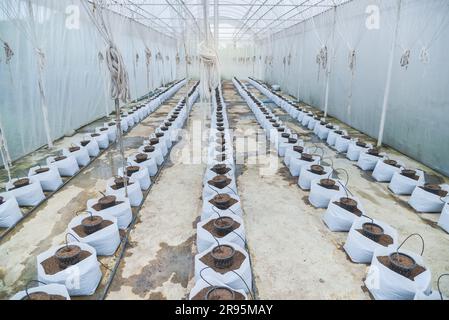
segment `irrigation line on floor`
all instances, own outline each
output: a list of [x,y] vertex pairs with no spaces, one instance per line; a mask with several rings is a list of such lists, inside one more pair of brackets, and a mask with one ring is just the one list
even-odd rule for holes
[[[155,185],[167,163],[170,158],[171,152],[175,146],[179,143],[180,140],[175,142],[171,147],[164,161],[157,171],[156,175],[152,178],[152,182],[149,188],[146,192],[141,203],[137,209],[137,211],[130,225],[128,226],[126,234],[122,241],[123,244],[119,255],[109,277],[102,294],[100,300],[105,300],[116,274],[124,255],[127,248],[129,237],[140,215],[140,211],[143,206],[153,187]],[[189,111],[189,117],[190,119],[190,114],[193,108],[196,103],[196,100]],[[187,124],[187,118],[186,121],[182,128],[185,128]],[[188,100],[186,100],[186,107],[188,104]],[[181,98],[180,100],[185,99]]]
[[[21,224],[29,217],[39,209],[45,203],[49,200],[64,187],[71,181],[81,173],[83,172],[89,167],[99,158],[108,151],[112,150],[112,148],[116,146],[117,142],[116,141],[109,144],[108,147],[100,151],[100,153],[95,157],[91,158],[90,162],[85,166],[81,167],[79,171],[72,176],[68,177],[67,178],[60,187],[56,190],[48,194],[49,195],[30,210],[30,211],[24,214],[22,212],[22,217],[17,223],[10,227],[5,230],[0,236],[0,244],[6,236],[18,226]],[[156,112],[163,104],[158,107],[146,117],[136,124],[126,132],[122,135],[125,137],[135,128],[145,120]],[[169,99],[165,100],[168,101]]]

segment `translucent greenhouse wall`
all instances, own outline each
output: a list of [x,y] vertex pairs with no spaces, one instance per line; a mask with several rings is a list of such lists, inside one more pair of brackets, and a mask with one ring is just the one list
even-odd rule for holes
[[[445,0],[403,0],[401,10],[392,72],[391,89],[385,125],[384,142],[402,152],[449,176],[449,65],[448,61],[449,43],[449,2]],[[335,56],[332,60],[329,82],[329,114],[374,138],[378,137],[391,48],[394,39],[397,9],[397,0],[357,0],[338,7],[336,11]],[[334,24],[334,10],[330,10],[276,35],[271,39],[260,44],[259,51],[265,56],[273,56],[272,64],[264,62],[262,67],[256,70],[256,76],[269,82],[280,84],[284,90],[295,96],[299,94],[300,100],[324,110],[326,87],[326,70],[318,64],[317,55],[325,45],[328,49],[328,62],[331,58],[332,31]],[[409,63],[401,66],[401,59],[406,50],[410,50]],[[355,60],[349,58],[351,50],[355,50]],[[354,62],[351,70],[350,61]]]
[[[32,0],[38,44],[45,55],[45,63],[43,74],[46,91],[51,135],[54,140],[111,112],[114,105],[109,93],[109,84],[110,78],[104,58],[106,45],[89,19],[79,0]],[[12,159],[16,159],[46,144],[46,139],[38,85],[38,61],[36,52],[28,37],[19,26],[28,20],[26,1],[2,0],[20,4],[19,10],[22,20],[14,24],[0,10],[0,38],[8,43],[14,53],[8,65],[3,47],[0,53],[0,119]],[[114,39],[122,53],[129,74],[131,97],[134,99],[143,95],[176,77],[176,65],[177,43],[175,39],[165,36],[131,20],[110,12],[107,16],[113,29]],[[147,64],[146,46],[152,52]],[[162,58],[157,57],[157,52],[161,53]]]

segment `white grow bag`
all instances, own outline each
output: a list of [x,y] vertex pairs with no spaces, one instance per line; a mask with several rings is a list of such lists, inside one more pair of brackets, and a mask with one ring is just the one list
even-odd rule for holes
[[361,152],[365,152],[372,148],[372,145],[368,144],[367,145],[366,147],[361,147],[356,144],[356,141],[351,141],[353,142],[349,144],[346,156],[346,158],[352,161],[358,161],[360,156]]
[[5,193],[0,194],[4,199],[4,203],[0,205],[0,228],[8,228],[15,225],[22,217],[22,214],[17,201],[13,195]]
[[132,221],[133,216],[132,213],[132,209],[128,198],[117,196],[116,201],[121,203],[109,208],[104,209],[99,211],[95,210],[92,206],[94,206],[98,202],[100,198],[96,199],[89,199],[87,202],[87,211],[91,212],[94,215],[98,215],[107,217],[110,216],[117,218],[117,224],[119,229],[125,229],[129,226]]
[[385,154],[380,152],[379,157],[370,154],[365,151],[361,151],[363,152],[360,152],[358,160],[357,165],[361,170],[365,171],[369,171],[374,170],[376,166],[379,161],[384,161],[385,159]]
[[[413,300],[432,300],[437,301],[437,300],[441,301],[441,296],[439,291],[434,290],[430,290],[430,292],[426,292],[419,290],[415,293]],[[447,300],[448,298],[443,295],[443,300]]]
[[237,190],[237,188],[235,180],[231,178],[232,181],[226,186],[225,187],[221,189],[214,186],[208,183],[209,180],[204,182],[203,191],[203,198],[207,198],[212,197],[218,194],[228,194],[232,197],[238,195]]
[[100,149],[104,149],[108,148],[109,144],[109,141],[107,133],[97,132],[96,133],[100,134],[100,136],[92,137],[97,143]]
[[[30,288],[26,291],[30,294],[37,292],[42,292],[46,293],[50,295],[57,295],[62,296],[66,298],[66,300],[71,300],[69,294],[65,285],[54,283],[55,284],[41,285],[40,285],[36,287]],[[17,293],[9,299],[12,300],[21,300],[27,296],[27,294],[25,290],[24,290]]]
[[62,150],[62,154],[67,157],[72,156],[75,158],[79,166],[86,166],[90,161],[90,157],[86,148],[82,147],[80,147],[80,150],[74,152],[70,152],[69,150],[65,148]]
[[392,192],[398,195],[411,195],[414,190],[416,186],[420,186],[424,185],[425,180],[423,171],[419,170],[416,170],[416,174],[419,178],[416,180],[409,178],[403,175],[399,172],[394,173],[391,181],[388,187]]
[[[189,296],[189,300],[191,300],[202,290],[211,286],[224,287],[225,287],[239,293],[239,294],[243,295],[245,300],[249,299],[248,298],[246,293],[242,290],[236,290],[222,283],[215,278],[209,279],[206,278],[207,282],[201,279],[198,281],[196,281],[195,285],[191,290]],[[202,274],[204,277],[204,272]]]
[[342,137],[344,136],[339,136],[336,138],[335,145],[335,149],[336,149],[338,153],[346,153],[348,150],[349,146],[352,141],[353,140],[349,140]]
[[83,219],[90,217],[90,214],[84,214],[75,217],[71,221],[68,226],[68,232],[79,241],[82,243],[85,243],[95,248],[96,252],[98,256],[109,256],[114,254],[118,247],[120,243],[120,238],[119,229],[117,223],[117,218],[111,215],[105,214],[98,215],[104,219],[112,222],[112,224],[96,232],[85,237],[81,237],[72,229],[79,225],[80,225]]
[[289,139],[285,139],[286,141],[282,141],[279,143],[278,150],[278,155],[281,157],[285,157],[286,155],[287,150],[293,150],[293,147],[296,146],[303,146],[304,144],[304,142],[297,137],[294,138],[297,139],[297,142],[293,143],[288,142],[288,140]]
[[[449,202],[449,194],[442,198],[434,193],[429,192],[425,190],[420,187],[415,187],[415,188],[408,203],[418,212],[433,213],[438,213],[442,212],[445,203]],[[441,186],[442,190],[449,191],[449,185],[443,184]]]
[[324,174],[320,175],[314,173],[310,171],[311,167],[310,163],[309,165],[303,165],[301,169],[300,175],[298,181],[298,186],[303,190],[310,190],[311,186],[311,181],[318,179],[324,179],[332,174],[333,170],[332,168],[327,166],[323,166],[324,170]]
[[[289,148],[288,147],[285,153],[284,162],[284,163],[288,168],[289,164],[290,166],[291,158],[295,157],[297,158],[301,156],[301,153],[298,152],[293,149],[293,147]],[[308,153],[309,153],[309,149],[304,147],[304,142],[298,145],[302,147],[303,147],[303,152]]]
[[318,164],[320,163],[321,158],[318,156],[312,156],[313,160],[312,162],[304,161],[306,160],[301,160],[301,155],[297,156],[292,156],[289,162],[290,162],[289,167],[290,172],[293,177],[298,177],[300,174],[301,170],[303,166]]
[[[116,140],[117,133],[116,126],[112,126],[112,127],[107,126],[105,127],[100,127],[95,129],[95,132],[101,134],[106,134],[108,139],[108,142],[111,143],[115,142]],[[106,128],[108,130],[103,130]],[[130,125],[129,127],[131,127]]]
[[329,146],[334,146],[336,143],[337,138],[343,136],[347,135],[347,131],[343,130],[341,130],[342,132],[341,136],[334,131],[340,131],[338,130],[331,130],[328,135],[326,142]]
[[311,181],[311,187],[309,196],[309,200],[312,205],[317,208],[327,208],[331,199],[336,196],[342,197],[347,195],[344,189],[344,184],[341,180],[337,179],[333,179],[336,183],[339,188],[339,190],[325,188],[319,185],[321,179]]
[[45,196],[42,189],[40,182],[34,176],[29,178],[30,184],[28,185],[17,189],[13,189],[14,187],[13,183],[19,179],[13,179],[6,183],[6,188],[7,192],[6,193],[16,198],[17,202],[21,206],[30,206],[30,207],[38,205],[41,201],[45,199]]
[[[85,140],[90,142],[83,148],[86,148],[90,157],[94,157],[98,156],[100,152],[100,148],[98,142],[93,138],[87,140]],[[76,146],[83,147],[80,142],[79,142],[74,144],[78,145]]]
[[311,118],[308,123],[307,128],[310,130],[314,130],[317,124],[319,124],[321,120],[317,120],[313,118]]
[[59,161],[55,161],[55,157],[48,157],[46,161],[48,166],[53,165],[58,169],[60,176],[65,177],[70,177],[76,174],[79,170],[79,166],[75,157],[73,156],[67,156],[67,158]]
[[149,176],[154,176],[157,174],[158,170],[157,164],[154,155],[153,158],[150,154],[146,154],[148,155],[148,159],[146,161],[140,162],[141,163],[136,162],[136,158],[137,154],[135,154],[127,158],[127,162],[132,166],[142,166],[147,168]]
[[215,279],[218,281],[223,283],[233,289],[238,290],[243,290],[248,293],[248,288],[252,291],[252,277],[248,253],[241,247],[235,244],[222,241],[220,241],[220,245],[229,245],[233,247],[236,251],[240,251],[246,258],[238,270],[234,270],[238,275],[231,271],[224,274],[219,273],[215,271],[211,268],[204,264],[200,259],[207,254],[212,251],[217,244],[216,243],[202,253],[195,255],[195,281],[201,281],[202,277],[208,280],[211,279]]
[[95,291],[101,279],[102,275],[96,254],[96,250],[92,247],[86,244],[78,242],[73,242],[68,244],[79,246],[83,251],[88,251],[92,254],[75,265],[68,268],[53,275],[46,275],[43,267],[42,267],[41,262],[54,255],[57,250],[65,246],[65,244],[52,248],[42,253],[37,256],[37,266],[38,280],[48,284],[55,283],[65,285],[71,297],[72,296],[77,296],[92,295]]
[[331,129],[326,126],[320,125],[317,132],[317,136],[322,140],[327,140],[331,131],[337,130],[339,129],[338,126],[335,126]]
[[[147,167],[143,166],[139,166],[139,171],[131,175],[130,180],[132,182],[138,181],[141,189],[143,191],[148,190],[151,185],[151,181],[149,173]],[[118,175],[123,177],[124,173],[124,172],[123,168],[119,168],[118,171]]]
[[[163,157],[165,158],[168,152],[168,148],[165,142],[165,140],[163,136],[162,138],[158,138],[159,140],[159,142],[155,145],[153,145],[156,149],[160,151]],[[150,139],[155,137],[149,137]],[[146,143],[146,141],[143,142]]]
[[[209,218],[202,221],[197,224],[197,248],[199,253],[203,252],[212,246],[218,242],[213,238],[215,237],[202,227],[207,224],[213,220],[219,218],[219,217],[216,213]],[[231,214],[225,214],[220,217],[229,217],[240,224],[240,226],[232,232],[223,237],[217,237],[217,239],[220,243],[223,242],[233,243],[238,245],[241,247],[245,247],[245,232],[243,219],[241,217]]]
[[242,216],[242,211],[240,198],[239,197],[235,195],[231,195],[231,199],[232,198],[238,201],[226,210],[222,210],[212,205],[209,201],[212,200],[215,195],[211,196],[206,198],[203,198],[203,206],[202,210],[201,221],[209,218],[213,215],[218,214],[221,216],[229,214],[233,217],[236,216]]
[[35,174],[35,171],[41,167],[39,166],[33,167],[29,169],[28,177],[30,178],[32,177],[40,182],[41,186],[44,191],[56,191],[63,183],[62,179],[60,175],[57,167],[53,165],[48,166],[49,170],[49,171],[43,173],[37,174]]
[[[334,203],[340,200],[341,196],[336,196],[332,198],[326,211],[323,215],[322,218],[323,221],[329,229],[333,232],[348,232],[351,228],[355,220],[356,220],[360,217],[349,211]],[[361,211],[362,215],[366,215],[365,210],[360,200],[356,197],[348,196],[348,198],[355,200],[358,204],[357,208]]]
[[443,229],[448,233],[449,233],[449,203],[446,203],[444,206],[442,211],[438,222],[438,226],[439,226]]
[[403,166],[404,165],[398,162],[398,167],[397,167],[387,164],[383,161],[378,161],[376,165],[372,174],[373,178],[378,182],[390,182],[392,179],[394,174],[396,173],[400,173],[402,169]]
[[304,116],[301,123],[303,125],[301,126],[308,127],[309,122],[313,119],[313,115],[308,114]]
[[[143,200],[143,194],[138,180],[133,181],[129,180],[129,181],[133,183],[127,186],[128,196],[130,205],[133,207],[139,207]],[[117,197],[117,198],[121,198],[125,197],[125,187],[121,188],[122,189],[115,190],[111,187],[115,184],[114,179],[115,181],[115,178],[111,178],[107,180],[106,189],[106,195],[113,195]]]
[[[356,263],[368,263],[372,260],[375,250],[381,248],[386,248],[378,243],[366,237],[356,229],[362,229],[362,226],[364,223],[371,222],[371,220],[365,217],[361,217],[355,220],[348,234],[347,240],[344,245],[344,249],[352,261]],[[374,223],[380,226],[384,229],[384,233],[392,237],[393,240],[393,244],[389,245],[388,248],[397,248],[398,244],[398,235],[397,231],[385,222],[373,219]]]
[[155,147],[154,151],[152,152],[145,152],[145,145],[146,145],[150,144],[146,142],[144,146],[141,146],[138,150],[139,153],[147,153],[150,158],[154,158],[158,167],[159,166],[164,162],[164,156],[163,156],[161,151],[160,148]]
[[413,281],[391,270],[378,261],[377,257],[382,256],[387,256],[397,250],[391,247],[387,248],[382,247],[375,250],[365,283],[370,292],[376,300],[413,300],[417,291],[426,292],[430,292],[431,288],[431,272],[421,256],[412,252],[404,250],[400,250],[399,252],[406,254],[413,258],[416,262],[418,264],[426,268],[426,271],[417,276]]

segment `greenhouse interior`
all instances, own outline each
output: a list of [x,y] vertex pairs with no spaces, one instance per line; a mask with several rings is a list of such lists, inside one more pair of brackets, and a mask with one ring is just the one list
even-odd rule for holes
[[449,0],[1,0],[0,11],[0,300],[249,300],[391,300],[447,300],[449,294]]

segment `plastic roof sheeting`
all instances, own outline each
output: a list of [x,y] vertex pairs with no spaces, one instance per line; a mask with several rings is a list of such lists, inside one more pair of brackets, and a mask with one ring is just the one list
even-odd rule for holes
[[[231,41],[263,39],[272,34],[283,30],[339,5],[352,0],[226,0],[217,0],[218,5],[219,29],[219,36],[221,41],[226,40]],[[190,30],[196,31],[201,24],[203,13],[203,0],[106,0],[108,8],[127,16],[166,34],[177,37],[181,34],[185,22]],[[210,23],[213,24],[214,8],[214,0],[209,0]]]

